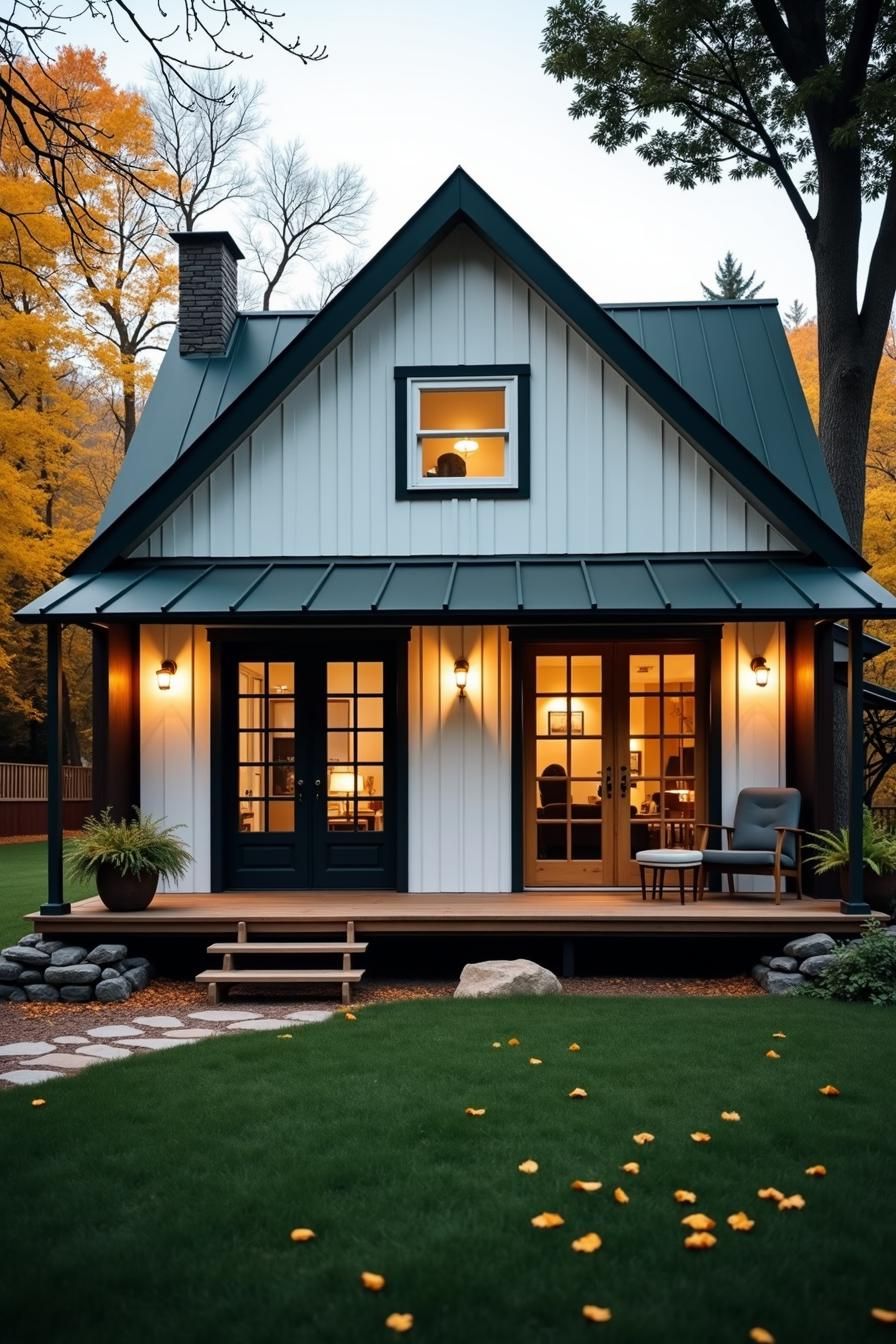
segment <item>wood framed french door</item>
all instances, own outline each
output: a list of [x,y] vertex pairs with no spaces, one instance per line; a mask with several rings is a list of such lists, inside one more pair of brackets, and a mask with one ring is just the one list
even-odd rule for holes
[[526,886],[567,887],[636,886],[639,872],[634,857],[639,850],[667,845],[686,847],[693,843],[693,821],[706,815],[707,743],[709,716],[709,671],[706,647],[699,642],[655,641],[528,645],[523,672],[523,873]]
[[228,888],[393,888],[396,883],[396,731],[395,660],[392,648],[318,649],[265,648],[250,645],[226,647],[221,656],[220,756],[223,778],[217,791],[223,816],[223,885]]

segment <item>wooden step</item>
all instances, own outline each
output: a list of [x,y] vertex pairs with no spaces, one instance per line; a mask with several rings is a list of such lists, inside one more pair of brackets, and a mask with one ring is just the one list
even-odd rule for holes
[[343,970],[339,969],[301,970],[246,969],[244,970],[209,970],[199,973],[196,977],[196,983],[314,983],[333,982],[358,983],[364,975],[363,969]]
[[245,941],[240,942],[214,943],[207,948],[208,953],[232,954],[255,953],[264,955],[289,954],[339,954],[364,953],[369,945],[365,942],[323,942],[313,943],[259,942]]

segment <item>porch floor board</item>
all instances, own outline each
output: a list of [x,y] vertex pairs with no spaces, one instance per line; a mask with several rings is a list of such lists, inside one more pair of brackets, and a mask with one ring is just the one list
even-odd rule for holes
[[554,891],[541,889],[510,893],[400,893],[389,891],[246,891],[209,894],[159,893],[145,912],[111,913],[96,896],[73,904],[69,916],[27,915],[36,930],[104,936],[109,933],[176,934],[227,934],[245,920],[249,935],[344,933],[347,922],[354,921],[356,938],[376,934],[612,934],[639,935],[796,934],[823,931],[839,934],[857,931],[867,916],[842,915],[836,900],[786,898],[780,906],[764,895],[707,895],[702,902],[679,905],[677,893],[668,892],[664,901],[642,901],[638,890]]

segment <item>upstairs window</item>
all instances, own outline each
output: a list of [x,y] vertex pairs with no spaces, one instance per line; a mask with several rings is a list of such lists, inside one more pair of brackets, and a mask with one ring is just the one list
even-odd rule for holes
[[528,366],[460,367],[447,369],[413,368],[396,370],[396,475],[398,499],[470,495],[483,498],[528,496]]

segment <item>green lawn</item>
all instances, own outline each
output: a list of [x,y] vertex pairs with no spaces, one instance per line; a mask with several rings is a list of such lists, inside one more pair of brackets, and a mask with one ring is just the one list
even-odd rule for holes
[[[22,916],[38,908],[46,899],[47,873],[46,841],[0,845],[0,941],[0,946],[7,946],[31,930],[31,926],[22,920]],[[76,900],[90,894],[87,889],[65,880],[66,899]]]
[[[42,1341],[89,1344],[126,1333],[146,1344],[212,1339],[227,1344],[387,1340],[384,1317],[394,1311],[414,1313],[413,1340],[434,1341],[683,1341],[741,1344],[755,1325],[770,1329],[779,1344],[815,1337],[858,1344],[884,1337],[869,1315],[871,1306],[896,1307],[892,1230],[896,1040],[886,1010],[797,1000],[571,999],[469,1002],[427,1001],[372,1008],[316,1028],[225,1039],[91,1069],[72,1079],[0,1094],[0,1125],[7,1157],[3,1319],[31,1323]],[[716,1217],[718,1244],[704,1253],[684,1250],[676,1187],[698,1192],[696,1209]],[[785,1214],[755,1195],[767,1185],[806,1196],[805,1210]],[[571,1240],[594,1230],[605,1242],[596,1255],[573,1254]],[[540,1232],[528,1220],[545,1209],[563,1214],[566,1226]],[[586,1302],[612,1308],[611,1324],[589,1324],[579,1313]],[[375,1296],[358,1284],[364,1269],[385,1274],[388,1290]],[[724,1219],[742,1209],[757,1221],[751,1233],[731,1232]],[[295,1225],[315,1228],[318,1240],[297,1246],[288,1237]],[[574,1178],[604,1181],[595,1195],[570,1191]],[[825,1163],[827,1179],[809,1179],[805,1166]],[[611,1199],[617,1182],[631,1195],[624,1208]],[[654,1144],[637,1148],[631,1135],[647,1129]],[[536,1176],[516,1170],[529,1157],[541,1164]],[[843,1094],[828,1100],[817,1089],[831,1081]],[[741,1123],[722,1123],[723,1108],[740,1111]],[[697,1146],[688,1135],[705,1129],[713,1141]],[[641,1174],[622,1175],[620,1165],[635,1159]],[[465,1106],[486,1107],[484,1118],[467,1118]],[[587,1089],[588,1100],[568,1099],[576,1085]]]

